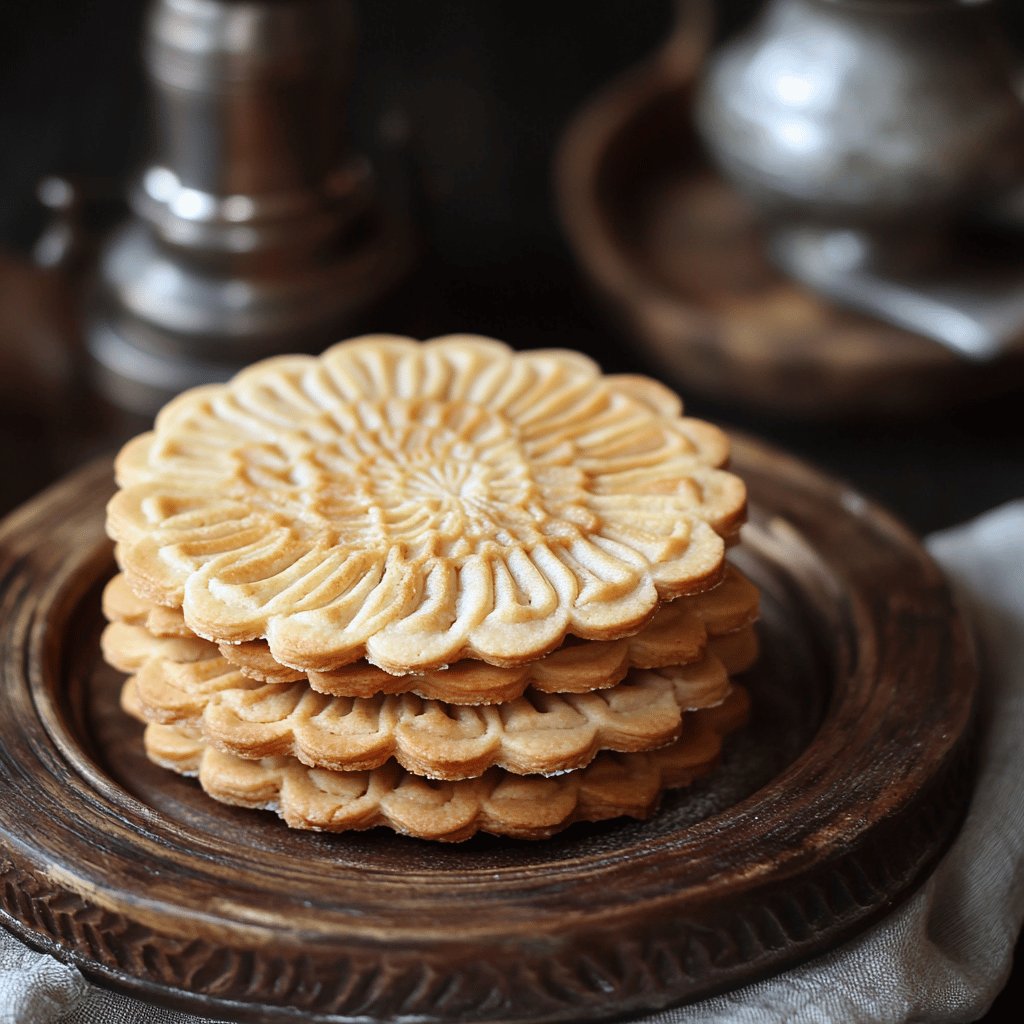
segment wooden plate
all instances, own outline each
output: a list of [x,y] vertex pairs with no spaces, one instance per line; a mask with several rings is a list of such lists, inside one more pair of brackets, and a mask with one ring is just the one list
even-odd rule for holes
[[346,836],[290,832],[272,814],[221,807],[204,797],[195,784],[148,765],[141,752],[140,731],[115,706],[120,678],[98,661],[99,590],[113,566],[103,533],[103,505],[111,490],[109,464],[91,465],[8,518],[0,531],[0,591],[3,685],[0,689],[0,900],[4,924],[24,940],[78,965],[91,979],[146,999],[224,1017],[257,1021],[579,1021],[648,1011],[739,985],[820,953],[878,918],[920,881],[956,831],[969,797],[967,742],[976,682],[967,635],[939,571],[905,531],[878,508],[800,464],[747,441],[737,444],[735,464],[751,486],[752,516],[736,558],[764,589],[763,657],[747,680],[754,700],[753,722],[731,740],[717,774],[691,790],[670,797],[652,820],[575,827],[552,840],[534,844],[480,837],[458,846],[431,844],[377,831]]

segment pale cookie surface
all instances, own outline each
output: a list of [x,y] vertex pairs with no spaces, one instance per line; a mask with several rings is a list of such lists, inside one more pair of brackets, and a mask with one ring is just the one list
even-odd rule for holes
[[[546,656],[523,666],[505,668],[474,661],[462,661],[442,671],[396,677],[362,661],[328,672],[308,672],[309,685],[319,692],[339,696],[371,697],[379,693],[413,693],[423,698],[468,705],[500,703],[520,697],[528,688],[547,693],[585,692],[616,685],[631,668],[655,668],[689,663],[702,656],[708,638],[740,630],[757,620],[759,591],[734,567],[728,565],[722,583],[706,593],[676,600],[660,608],[649,624],[631,637],[615,641],[570,641]],[[264,642],[256,641],[241,645],[219,644],[220,653],[245,674],[269,682],[296,682],[306,676],[276,664]]]
[[[407,693],[460,705],[502,703],[523,695],[528,688],[550,693],[587,692],[616,685],[631,668],[654,668],[690,663],[702,656],[708,639],[732,675],[748,668],[756,652],[755,638],[747,627],[758,618],[758,590],[740,571],[728,565],[722,582],[710,591],[662,606],[649,625],[633,636],[617,641],[571,641],[538,661],[514,668],[502,668],[471,661],[461,662],[444,671],[396,677],[362,661],[328,673],[308,672],[309,685],[319,692],[336,696],[371,697],[381,693]],[[198,638],[186,628],[179,611],[155,606],[132,595],[121,573],[111,580],[104,593],[103,614],[120,628],[105,630],[102,639],[105,659],[121,671],[136,672],[148,658],[161,657],[185,661],[214,657],[213,645]],[[218,644],[219,653],[245,675],[262,682],[299,682],[308,675],[277,664],[263,642],[236,645]],[[190,653],[182,656],[172,644],[151,644],[146,634],[162,639],[191,639]]]
[[133,674],[149,661],[159,658],[165,658],[175,662],[193,662],[207,659],[217,652],[216,646],[194,635],[187,637],[153,636],[146,627],[120,622],[110,622],[101,635],[101,649],[105,661],[119,671]]
[[637,632],[664,601],[712,587],[723,574],[724,539],[733,539],[746,511],[744,484],[725,470],[729,443],[718,428],[682,415],[677,396],[645,377],[603,376],[588,358],[563,350],[517,353],[493,340],[458,335],[425,343],[380,335],[341,343],[319,357],[283,357],[256,364],[227,383],[188,391],[163,409],[153,431],[125,445],[116,463],[120,491],[108,505],[108,527],[131,590],[154,603],[181,608],[190,630],[213,641],[236,642],[265,638],[276,662],[299,670],[330,671],[362,657],[394,674],[433,669],[470,657],[506,667],[531,661],[559,646],[567,635],[608,641]]
[[[306,679],[315,691],[338,696],[373,696],[379,693],[408,693],[457,705],[498,704],[514,699],[530,689],[548,693],[578,693],[607,688],[622,680],[630,668],[656,668],[691,663],[709,650],[721,660],[731,675],[746,671],[755,663],[759,650],[756,632],[750,624],[719,633],[707,628],[703,635],[690,632],[691,626],[670,635],[660,633],[665,623],[651,623],[626,646],[622,641],[586,642],[570,645],[588,649],[569,655],[570,644],[525,667],[506,669],[469,661],[458,663],[441,672],[399,677],[384,673],[364,661],[327,673],[298,673],[285,669],[275,670],[272,660],[262,663],[250,658],[224,657],[248,677],[265,682],[294,682]],[[221,654],[235,649],[223,644],[217,647]],[[695,650],[693,637],[701,636],[701,647]]]
[[[679,741],[654,752],[627,754],[603,753],[586,768],[553,778],[514,776],[495,768],[480,778],[451,782],[433,782],[408,773],[392,762],[370,771],[340,772],[309,768],[290,758],[279,757],[256,761],[241,759],[208,747],[201,739],[173,726],[148,725],[145,734],[146,753],[153,762],[182,774],[196,775],[207,794],[225,803],[275,811],[292,828],[340,832],[385,826],[409,836],[442,841],[461,841],[480,831],[523,839],[547,838],[577,821],[599,821],[625,816],[644,818],[654,812],[664,791],[685,786],[712,770],[720,755],[723,737],[744,724],[750,704],[744,689],[735,686],[727,699],[717,707],[687,714]],[[123,701],[129,711],[134,706],[129,682]]]
[[117,573],[105,586],[102,597],[102,611],[108,621],[144,627],[153,636],[165,638],[194,638],[195,634],[189,629],[179,608],[174,608],[158,605],[139,597],[132,592],[123,573]]
[[506,704],[461,708],[405,694],[367,698],[330,697],[314,692],[304,683],[265,684],[246,678],[219,656],[201,662],[148,661],[133,678],[137,705],[149,722],[186,726],[200,733],[210,747],[249,759],[290,755],[308,766],[346,771],[372,769],[393,758],[409,772],[432,779],[454,780],[478,776],[495,766],[515,774],[545,774],[577,769],[591,762],[600,750],[627,751],[651,750],[676,740],[686,711],[720,704],[731,688],[727,671],[713,654],[688,666],[633,671],[615,687],[593,693],[557,695],[531,693]]

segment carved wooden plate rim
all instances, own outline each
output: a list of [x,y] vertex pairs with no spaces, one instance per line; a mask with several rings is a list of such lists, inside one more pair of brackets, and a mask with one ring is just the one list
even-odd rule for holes
[[[701,822],[660,815],[648,823],[573,830],[552,847],[498,841],[459,852],[395,837],[388,846],[290,846],[268,827],[240,842],[237,812],[225,808],[221,834],[206,834],[132,795],[89,751],[88,698],[75,696],[92,676],[79,666],[96,589],[112,562],[102,531],[102,506],[112,488],[109,463],[92,464],[12,515],[0,527],[0,672],[0,921],[25,940],[81,967],[91,978],[154,1001],[239,1020],[377,1021],[415,1014],[424,1021],[540,1021],[599,1019],[657,1009],[734,987],[824,951],[876,919],[921,880],[956,832],[969,796],[969,744],[976,680],[969,637],[942,575],[904,527],[850,489],[757,442],[738,440],[735,462],[752,491],[752,518],[743,547],[780,609],[799,616],[810,649],[827,651],[831,675],[820,726],[782,770]],[[330,877],[323,877],[324,850],[333,850]]]

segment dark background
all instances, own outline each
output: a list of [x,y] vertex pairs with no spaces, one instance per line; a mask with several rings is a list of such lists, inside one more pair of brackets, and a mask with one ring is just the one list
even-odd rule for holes
[[[466,329],[495,335],[521,347],[564,345],[590,351],[610,370],[647,369],[641,354],[597,304],[579,276],[559,228],[551,188],[553,155],[566,122],[599,87],[658,47],[672,23],[673,6],[662,0],[357,0],[361,33],[350,115],[354,148],[402,166],[414,185],[414,205],[425,254],[403,304],[429,293],[430,301],[417,308],[395,307],[378,326],[386,330],[416,323],[424,335]],[[75,309],[25,262],[45,219],[33,195],[39,178],[55,172],[81,178],[99,195],[115,195],[145,153],[144,90],[137,47],[145,5],[139,0],[6,0],[0,8],[0,511],[8,509],[81,460],[114,445],[122,428],[102,417],[81,393],[68,397],[60,346],[73,343]],[[919,533],[947,526],[1024,493],[1024,417],[1019,389],[997,399],[906,420],[811,423],[764,416],[686,395],[689,410],[767,437],[850,481],[897,512]],[[718,3],[720,35],[736,29],[759,5],[752,0]],[[1024,4],[1006,4],[1007,37],[1018,44],[1024,34]]]
[[[581,283],[557,222],[551,187],[551,161],[565,123],[595,90],[658,47],[672,23],[673,5],[665,0],[358,0],[360,39],[350,117],[354,147],[394,161],[394,130],[406,136],[399,155],[414,185],[425,256],[418,273],[432,299],[425,310],[395,309],[383,330],[414,324],[425,334],[464,329],[492,333],[518,346],[562,344],[590,351],[610,369],[645,369],[644,362]],[[137,0],[7,0],[0,7],[0,253],[23,254],[44,223],[33,189],[43,175],[57,171],[115,191],[145,155],[144,93],[138,44],[145,4]],[[848,479],[895,509],[920,533],[948,525],[1024,492],[1023,436],[1017,395],[911,421],[814,425],[758,416],[687,395],[688,408],[766,436]],[[17,479],[6,487],[8,506],[86,452],[69,409],[62,405],[66,443],[24,462],[24,431],[36,438],[40,428],[21,414],[0,427],[0,474]],[[736,29],[760,5],[754,0],[717,3],[720,35]],[[1010,35],[1019,39],[1024,13],[1015,3],[1004,11]],[[42,429],[54,430],[52,415]],[[18,347],[18,337],[1,342]]]

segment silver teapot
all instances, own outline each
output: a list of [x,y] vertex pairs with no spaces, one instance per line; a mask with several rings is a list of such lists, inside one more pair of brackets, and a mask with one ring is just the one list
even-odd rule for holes
[[724,172],[777,226],[800,224],[859,231],[863,257],[889,265],[935,258],[937,240],[954,220],[982,207],[1024,180],[1024,106],[1015,87],[1015,64],[988,4],[955,0],[771,0],[753,26],[719,53],[709,67],[698,101],[698,118],[705,141]]

